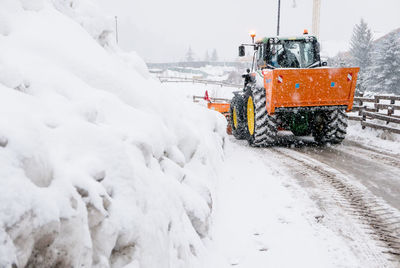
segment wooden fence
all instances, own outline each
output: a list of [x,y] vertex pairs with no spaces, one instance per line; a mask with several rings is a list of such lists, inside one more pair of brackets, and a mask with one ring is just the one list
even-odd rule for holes
[[[353,111],[358,112],[358,116],[349,116],[349,120],[353,120],[360,121],[363,129],[367,127],[384,130],[393,133],[400,134],[400,115],[394,113],[396,110],[400,110],[400,96],[384,95],[376,95],[372,97],[366,97],[362,96],[354,97],[354,102]],[[375,121],[378,120],[385,122],[387,124],[379,124]],[[397,127],[388,126],[389,123]],[[382,103],[381,101],[391,102],[389,103]]]

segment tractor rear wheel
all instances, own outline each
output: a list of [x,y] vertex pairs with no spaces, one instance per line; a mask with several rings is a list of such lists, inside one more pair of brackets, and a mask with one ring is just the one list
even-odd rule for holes
[[233,136],[237,139],[245,139],[246,137],[246,128],[244,118],[244,101],[242,96],[240,95],[235,95],[232,100],[231,102],[230,109],[230,122]]
[[244,114],[246,125],[247,139],[250,145],[255,147],[262,146],[268,146],[274,144],[276,140],[277,136],[277,128],[276,119],[274,115],[272,116],[268,115],[266,108],[266,102],[265,89],[252,86],[246,90],[244,99],[245,103],[246,111]]
[[338,144],[342,142],[345,137],[346,133],[347,125],[347,115],[343,109],[335,109],[337,110],[329,111],[324,113],[320,113],[316,116],[313,129],[313,134],[315,141],[321,144],[329,143],[334,144]]

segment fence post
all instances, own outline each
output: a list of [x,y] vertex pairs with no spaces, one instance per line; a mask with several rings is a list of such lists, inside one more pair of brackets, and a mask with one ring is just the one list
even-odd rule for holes
[[362,112],[364,108],[363,106],[362,108],[363,102],[362,100],[359,100],[359,104],[360,108],[359,107],[358,115],[361,116],[362,114]]
[[366,128],[365,125],[362,124],[362,122],[365,122],[366,121],[366,117],[365,110],[364,110],[366,107],[365,105],[363,110],[362,113],[362,118],[361,122],[360,120],[361,124],[363,130],[364,129]]
[[[375,95],[377,96],[374,96],[375,102],[375,104],[379,104],[380,98],[379,100],[379,95]],[[375,105],[375,112],[379,112],[379,109],[377,105]]]
[[[394,114],[394,107],[393,106],[389,106],[388,109],[387,115],[390,116],[393,114]],[[389,124],[389,121],[387,121],[386,124]],[[392,100],[391,103],[392,105]]]

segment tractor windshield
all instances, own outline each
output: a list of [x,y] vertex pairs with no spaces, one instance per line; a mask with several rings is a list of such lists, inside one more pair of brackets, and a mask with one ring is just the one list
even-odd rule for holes
[[313,42],[307,42],[304,40],[283,40],[276,44],[271,44],[269,60],[268,64],[278,68],[305,68],[311,65],[316,62],[315,43]]

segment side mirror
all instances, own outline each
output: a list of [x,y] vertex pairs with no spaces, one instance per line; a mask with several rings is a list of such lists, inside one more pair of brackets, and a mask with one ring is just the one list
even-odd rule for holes
[[327,62],[325,61],[324,61],[320,64],[323,66],[327,66]]
[[244,57],[245,55],[245,48],[242,44],[240,47],[239,45],[239,57]]

